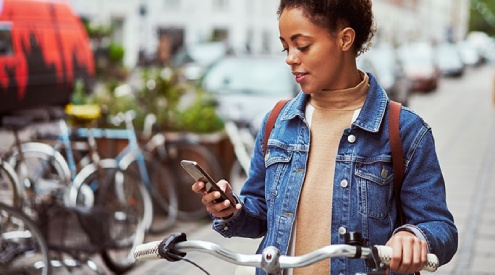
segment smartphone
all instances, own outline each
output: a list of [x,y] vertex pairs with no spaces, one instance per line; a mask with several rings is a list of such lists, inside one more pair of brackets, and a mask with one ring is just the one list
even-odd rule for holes
[[230,207],[235,207],[236,203],[235,199],[231,197],[227,196],[227,195],[216,183],[212,178],[197,162],[189,160],[182,160],[181,165],[192,178],[196,181],[201,181],[205,182],[205,188],[208,193],[215,191],[219,192],[221,196],[220,198],[215,200],[216,203],[222,202],[225,200],[229,200],[231,204],[230,203]]

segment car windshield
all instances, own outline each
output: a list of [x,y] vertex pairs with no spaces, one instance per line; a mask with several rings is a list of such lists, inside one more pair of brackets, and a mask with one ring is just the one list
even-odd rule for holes
[[203,43],[190,45],[186,47],[181,49],[173,58],[173,63],[177,66],[187,63],[195,63],[202,66],[207,66],[211,64],[226,54],[227,50],[226,45],[222,42],[211,42],[209,43]]
[[269,58],[264,59],[258,58],[227,58],[214,65],[207,73],[204,79],[203,86],[208,92],[223,94],[231,93],[276,95],[289,94],[295,89],[291,85],[294,81],[290,72],[290,68],[281,60]]

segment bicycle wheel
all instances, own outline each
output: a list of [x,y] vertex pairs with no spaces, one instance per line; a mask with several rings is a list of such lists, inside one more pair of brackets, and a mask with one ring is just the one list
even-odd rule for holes
[[104,249],[101,254],[102,258],[109,269],[117,273],[122,273],[131,269],[135,263],[133,252],[136,246],[143,243],[146,231],[150,224],[153,213],[151,199],[147,191],[135,175],[130,172],[119,169],[114,159],[106,159],[100,161],[100,167],[98,168],[93,164],[85,167],[75,178],[72,189],[76,188],[78,192],[75,198],[76,203],[86,205],[87,187],[93,192],[95,206],[101,207],[111,214],[109,233],[109,241],[104,244]]
[[30,191],[23,193],[27,196],[24,199],[28,206],[34,209],[41,202],[55,194],[59,194],[66,189],[71,181],[70,171],[67,163],[61,154],[49,145],[37,142],[28,142],[21,145],[22,155],[24,162],[25,168],[23,168],[17,148],[13,150],[9,158],[9,164],[17,170],[18,177],[22,180],[21,184],[24,188]]
[[0,204],[0,245],[2,253],[0,253],[0,274],[37,274],[46,275],[51,274],[50,256],[46,242],[39,229],[33,221],[19,210],[1,203]]
[[[130,153],[123,157],[119,164],[120,168],[124,170],[129,170],[134,175],[141,175],[142,182],[146,187],[152,199],[153,205],[153,217],[149,232],[153,234],[159,234],[164,232],[173,226],[177,218],[178,212],[178,199],[176,189],[176,185],[174,177],[169,167],[159,165],[159,161],[147,152],[143,152],[143,155],[138,156],[134,153]],[[143,172],[139,168],[140,157],[143,157],[145,168]]]
[[16,173],[12,167],[6,162],[0,159],[0,201],[7,205],[12,206],[16,208],[22,208],[22,187],[19,182]]
[[17,148],[13,149],[8,161],[11,166],[15,169],[19,178],[21,188],[23,189],[22,193],[23,207],[24,213],[36,220],[37,216],[36,210],[42,203],[52,199],[54,195],[56,199],[61,199],[64,192],[71,181],[71,177],[69,167],[63,156],[50,145],[38,142],[26,142],[21,145],[22,156],[24,160],[23,164],[20,162],[21,156],[18,151]]
[[190,176],[180,165],[180,160],[190,160],[195,161],[216,180],[220,180],[223,176],[223,172],[220,163],[214,154],[206,147],[198,143],[186,141],[181,141],[177,142],[168,142],[166,145],[170,158],[170,165],[173,167],[177,177],[177,188],[179,200],[178,209],[178,219],[186,221],[197,220],[209,216],[204,206],[201,202],[201,195],[192,192],[191,187],[194,182]]

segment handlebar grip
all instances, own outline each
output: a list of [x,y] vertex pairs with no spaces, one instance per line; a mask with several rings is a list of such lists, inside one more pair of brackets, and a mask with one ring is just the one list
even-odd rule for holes
[[[377,248],[379,257],[381,262],[389,266],[392,256],[393,252],[391,247],[387,246],[376,245],[378,246],[374,246]],[[433,272],[437,270],[439,266],[439,261],[438,257],[434,254],[428,253],[427,256],[427,261],[422,269],[429,272]]]
[[173,233],[166,237],[161,241],[156,241],[148,243],[138,245],[134,251],[134,256],[136,260],[164,259],[165,259],[171,262],[181,260],[187,253],[176,251],[174,248],[177,243],[187,241],[185,233],[176,232],[178,233]]
[[162,259],[162,258],[158,251],[159,251],[159,246],[161,242],[162,241],[154,241],[147,243],[141,244],[136,247],[134,251],[134,258],[139,261],[148,260],[153,260]]

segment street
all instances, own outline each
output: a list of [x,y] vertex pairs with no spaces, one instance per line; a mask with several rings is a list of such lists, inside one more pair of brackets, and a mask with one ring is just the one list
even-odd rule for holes
[[[439,157],[446,183],[448,204],[454,216],[459,232],[459,247],[456,255],[451,262],[439,268],[435,274],[464,275],[483,275],[494,274],[495,266],[495,234],[493,230],[495,222],[495,110],[491,104],[491,96],[494,68],[488,65],[483,67],[469,69],[464,77],[459,79],[442,79],[438,90],[430,93],[413,93],[409,107],[424,118],[432,127]],[[244,253],[254,253],[260,240],[249,240],[238,238],[226,239],[210,229],[208,220],[193,225],[185,223],[173,230],[188,232],[188,240],[200,240],[211,241],[237,252]],[[189,263],[183,262],[170,263],[163,260],[142,263],[128,274],[165,274],[169,275],[190,274],[201,274],[200,270]],[[186,256],[212,274],[234,274],[235,266],[218,260],[209,254],[190,253]]]
[[475,275],[493,274],[495,267],[495,254],[492,248],[495,244],[495,233],[491,230],[495,224],[495,194],[494,185],[495,165],[494,161],[495,151],[495,118],[492,103],[493,67],[483,67],[468,71],[466,76],[461,80],[452,79],[443,81],[438,91],[428,95],[416,95],[411,103],[411,109],[422,115],[425,120],[432,126],[441,165],[443,170],[446,183],[448,204],[454,215],[455,221],[459,230],[459,248],[457,254],[451,262],[439,269],[438,274],[471,274]]

